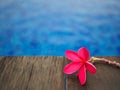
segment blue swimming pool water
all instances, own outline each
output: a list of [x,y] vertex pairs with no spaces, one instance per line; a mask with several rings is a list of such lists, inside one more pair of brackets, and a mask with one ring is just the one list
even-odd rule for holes
[[76,50],[83,46],[89,49],[91,53],[91,55],[120,55],[120,0],[0,0],[0,55],[56,55],[54,56],[64,55],[64,53],[67,49]]

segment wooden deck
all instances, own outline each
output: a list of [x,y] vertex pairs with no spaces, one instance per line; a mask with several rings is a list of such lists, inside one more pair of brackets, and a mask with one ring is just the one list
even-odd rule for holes
[[[37,56],[33,56],[29,57],[25,56],[23,57],[0,57],[0,90],[120,90],[120,68],[114,67],[116,66],[112,66],[102,63],[96,63],[95,65],[97,68],[97,73],[94,75],[89,74],[91,73],[87,73],[87,82],[85,86],[81,86],[79,83],[78,79],[73,75],[64,75],[62,71],[64,66],[68,63],[68,60],[61,56],[61,57],[48,56],[50,57],[44,56],[39,57]],[[104,57],[111,60],[114,60],[120,62],[120,56],[115,56],[117,57]]]

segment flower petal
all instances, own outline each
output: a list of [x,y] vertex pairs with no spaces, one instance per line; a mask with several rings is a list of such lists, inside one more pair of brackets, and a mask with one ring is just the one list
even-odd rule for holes
[[81,61],[81,60],[76,52],[69,50],[67,50],[66,53],[66,58],[70,59],[72,61],[77,62]]
[[79,49],[78,52],[79,57],[80,57],[86,61],[89,59],[90,55],[89,51],[84,47],[83,47]]
[[77,62],[71,62],[71,63],[66,65],[63,70],[63,72],[67,74],[71,74],[75,72],[80,68],[82,64]]
[[86,83],[86,69],[84,64],[80,69],[78,74],[79,80],[82,86],[83,85]]
[[96,68],[92,63],[88,62],[86,62],[86,68],[90,73],[95,74],[97,70],[96,69]]

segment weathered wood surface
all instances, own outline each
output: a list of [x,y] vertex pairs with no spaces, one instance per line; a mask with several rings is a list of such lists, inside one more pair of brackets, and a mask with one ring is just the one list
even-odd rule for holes
[[[91,74],[87,72],[87,82],[85,86],[82,86],[80,85],[78,80],[77,77],[76,77],[73,75],[67,75],[66,78],[67,76],[66,81],[66,90],[120,90],[120,68],[118,68],[114,66],[109,65],[104,63],[95,63],[95,65],[97,68],[97,73],[95,75],[91,75]],[[120,57],[103,57],[110,60],[114,60],[115,61],[120,62]]]
[[63,75],[62,70],[64,61],[63,57],[5,57],[0,60],[0,90],[63,90]]
[[[114,67],[116,66],[112,66],[102,63],[96,63],[95,65],[97,68],[97,73],[94,75],[89,74],[91,73],[87,73],[87,82],[85,86],[81,86],[79,83],[78,79],[73,75],[64,75],[62,71],[64,66],[68,63],[68,59],[67,61],[64,57],[60,57],[48,56],[50,57],[44,56],[39,57],[35,56],[33,56],[29,57],[26,56],[22,57],[0,57],[0,90],[120,90],[120,68]],[[110,60],[114,60],[120,62],[120,56],[118,57],[104,57]]]

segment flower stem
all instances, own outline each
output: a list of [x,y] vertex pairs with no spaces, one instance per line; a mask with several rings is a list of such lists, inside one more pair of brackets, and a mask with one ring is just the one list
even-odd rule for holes
[[98,62],[102,62],[112,65],[114,65],[120,68],[120,63],[119,63],[115,61],[111,61],[107,59],[103,58],[101,58],[91,57],[90,60],[92,63]]

